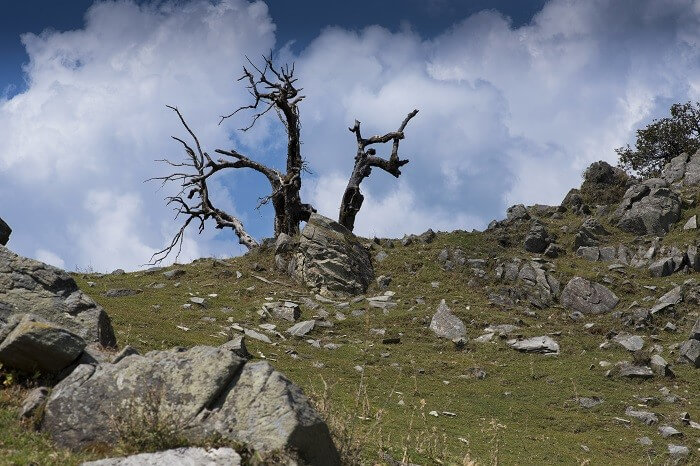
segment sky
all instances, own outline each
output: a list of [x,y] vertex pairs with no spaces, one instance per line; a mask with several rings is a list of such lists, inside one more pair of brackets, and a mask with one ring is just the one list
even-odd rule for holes
[[[236,129],[248,125],[251,114],[241,113],[219,125],[219,116],[250,102],[244,86],[238,81],[247,55],[254,61],[271,50],[277,63],[293,63],[306,99],[300,104],[302,151],[311,171],[303,178],[302,199],[335,219],[357,146],[348,126],[360,119],[365,136],[395,130],[409,111],[420,109],[408,126],[399,152],[410,161],[399,179],[377,170],[361,185],[366,198],[354,231],[363,236],[397,237],[426,230],[482,229],[514,203],[558,204],[570,188],[580,185],[582,171],[595,160],[616,161],[615,148],[634,141],[635,130],[666,114],[671,103],[700,100],[700,0],[591,0],[501,1],[401,0],[338,2],[269,0],[87,1],[60,2],[29,0],[4,4],[0,34],[0,215],[14,230],[8,246],[16,252],[70,270],[134,270],[145,266],[153,253],[168,244],[180,225],[162,199],[176,189],[143,180],[170,172],[158,159],[183,160],[182,148],[170,136],[187,136],[168,105],[177,105],[208,151],[233,148],[264,164],[283,167],[286,144],[284,129],[273,113],[244,134]],[[259,198],[269,193],[269,184],[257,173],[240,169],[223,172],[213,179],[210,188],[215,205],[239,217],[250,234],[259,239],[272,235],[272,211],[267,205],[255,210]],[[231,231],[215,230],[211,223],[200,236],[195,228],[187,233],[178,261],[187,262],[199,257],[227,257],[245,252]],[[379,148],[378,155],[387,155],[390,147]]]

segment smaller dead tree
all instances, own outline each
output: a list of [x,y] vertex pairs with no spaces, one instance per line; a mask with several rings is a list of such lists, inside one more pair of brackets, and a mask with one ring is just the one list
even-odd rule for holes
[[[187,156],[185,162],[161,161],[179,170],[167,176],[150,178],[164,183],[179,182],[182,187],[178,194],[166,198],[167,204],[175,206],[176,218],[182,216],[185,221],[168,246],[154,254],[150,262],[154,264],[160,262],[175,248],[180,252],[186,228],[193,222],[197,223],[201,234],[207,220],[215,220],[217,229],[231,228],[239,239],[239,243],[251,249],[259,245],[246,230],[239,219],[215,207],[211,200],[207,181],[215,174],[225,169],[249,168],[266,176],[271,188],[271,193],[261,198],[258,207],[271,202],[274,210],[274,231],[275,237],[283,233],[293,236],[299,233],[300,221],[307,221],[315,209],[309,204],[303,203],[300,198],[301,176],[306,167],[301,152],[300,127],[298,104],[305,98],[295,86],[294,67],[274,68],[271,57],[263,57],[266,66],[261,70],[248,60],[253,70],[243,67],[244,74],[239,80],[247,80],[249,92],[254,99],[252,104],[240,107],[230,114],[221,117],[221,121],[247,109],[256,111],[249,126],[240,129],[244,131],[251,129],[259,118],[274,109],[286,129],[288,142],[287,149],[286,173],[255,161],[234,149],[228,150],[216,149],[215,152],[228,157],[215,159],[202,149],[200,142],[177,108],[169,106],[177,115],[194,142],[196,150],[180,138],[172,137],[183,145]],[[275,76],[268,78],[268,74]]]
[[[409,113],[396,131],[381,135],[376,135],[366,139],[361,136],[360,122],[356,119],[353,127],[348,129],[355,134],[357,142],[357,150],[354,167],[342,199],[339,214],[339,222],[351,231],[354,229],[355,218],[363,203],[364,197],[360,190],[360,185],[364,179],[370,176],[373,167],[379,168],[398,178],[401,174],[400,168],[409,162],[409,160],[399,158],[398,152],[400,140],[404,139],[404,130],[408,122],[418,113],[417,109]],[[367,147],[375,144],[386,143],[393,140],[392,150],[388,160],[377,156],[375,148]]]

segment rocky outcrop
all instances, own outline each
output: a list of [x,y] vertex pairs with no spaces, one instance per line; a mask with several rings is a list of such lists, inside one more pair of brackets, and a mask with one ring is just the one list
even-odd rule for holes
[[688,186],[700,186],[700,150],[691,156],[684,153],[672,159],[663,169],[661,174],[661,178],[671,185]]
[[554,238],[548,232],[543,224],[539,222],[533,222],[533,224],[525,237],[524,243],[524,247],[526,251],[539,254],[544,252],[550,244],[554,242]]
[[582,197],[585,202],[591,205],[602,205],[617,204],[623,196],[626,190],[629,179],[628,175],[621,169],[613,166],[604,161],[599,161],[591,164],[585,171],[583,176],[584,180],[581,186],[580,192]]
[[88,342],[96,342],[106,346],[114,346],[116,342],[110,319],[102,308],[80,290],[75,282],[66,272],[38,261],[22,257],[0,245],[0,325],[5,324],[13,314],[32,314],[53,323],[74,333]]
[[680,219],[681,203],[679,195],[670,189],[667,182],[659,178],[652,178],[633,186],[628,189],[613,216],[619,228],[628,232],[640,235],[652,234],[657,235],[664,235],[669,231],[670,227]]
[[289,263],[289,270],[296,279],[322,293],[360,294],[365,292],[370,283],[374,280],[374,272],[370,254],[350,231],[338,223],[318,214],[312,214],[301,234],[298,245]]
[[29,373],[39,370],[43,372],[57,373],[71,364],[79,357],[86,345],[85,341],[79,336],[65,329],[30,314],[16,314],[11,317],[5,326],[0,329],[0,363],[13,368]]
[[233,448],[219,448],[208,450],[196,447],[189,447],[187,448],[180,448],[152,453],[144,453],[133,455],[126,457],[110,458],[101,460],[82,463],[82,466],[137,466],[160,465],[169,465],[176,466],[180,465],[233,466],[240,466],[241,462],[241,457]]
[[6,245],[9,240],[12,230],[2,218],[0,218],[0,245],[4,246],[5,245]]
[[130,423],[146,409],[156,410],[160,422],[166,422],[189,439],[204,439],[215,435],[246,444],[259,451],[295,450],[302,460],[311,464],[339,464],[339,458],[326,425],[299,388],[265,362],[247,362],[228,349],[198,346],[187,350],[177,348],[167,351],[153,351],[143,356],[131,355],[114,364],[80,365],[67,377],[55,386],[46,404],[41,430],[49,434],[59,445],[77,449],[96,443],[109,443],[117,440],[119,423],[127,419]]
[[560,283],[552,273],[553,267],[551,263],[539,260],[524,261],[520,259],[513,259],[507,262],[498,264],[495,270],[496,278],[500,281],[509,285],[505,296],[514,304],[516,300],[523,300],[532,305],[541,308],[553,303],[559,295]]
[[615,308],[620,299],[615,294],[604,286],[600,284],[592,282],[581,277],[573,277],[567,284],[561,294],[561,304],[572,311],[577,311],[586,314],[599,314],[608,312]]
[[610,234],[594,217],[588,217],[582,224],[576,234],[574,240],[574,250],[576,250],[580,247],[588,247],[600,245],[600,236],[605,236]]

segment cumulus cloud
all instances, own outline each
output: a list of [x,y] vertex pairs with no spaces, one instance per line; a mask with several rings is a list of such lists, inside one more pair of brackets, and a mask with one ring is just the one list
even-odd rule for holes
[[[512,203],[558,203],[568,189],[579,184],[581,171],[594,160],[615,161],[614,148],[632,141],[635,129],[666,113],[671,103],[700,98],[700,11],[696,0],[550,0],[529,24],[516,28],[500,13],[489,10],[461,19],[437,37],[423,38],[406,27],[396,33],[375,25],[356,32],[334,27],[326,29],[296,56],[283,46],[279,60],[294,61],[306,98],[301,105],[303,150],[314,174],[306,177],[303,195],[323,213],[335,218],[355,152],[355,137],[346,129],[358,118],[366,135],[393,131],[413,107],[421,111],[409,124],[400,152],[411,160],[399,180],[377,170],[363,184],[366,202],[357,219],[357,233],[384,236],[419,232],[429,227],[446,230],[482,228]],[[263,2],[197,0],[137,6],[128,1],[96,3],[87,13],[85,29],[22,36],[30,59],[25,68],[29,90],[0,102],[0,196],[6,202],[1,213],[14,230],[11,246],[19,252],[97,269],[136,268],[167,243],[178,226],[161,200],[167,193],[141,181],[166,170],[152,159],[179,155],[180,148],[168,136],[184,134],[178,122],[163,105],[178,104],[209,150],[234,145],[266,163],[279,164],[285,150],[284,131],[274,117],[262,119],[253,131],[243,134],[232,131],[246,123],[234,118],[217,127],[218,117],[249,101],[244,88],[236,83],[245,54],[256,57],[275,47],[274,24]],[[213,186],[217,201],[238,214],[257,237],[271,233],[271,209],[253,210],[259,196],[266,194],[267,186],[255,173],[240,172],[220,178]],[[195,230],[187,236],[180,259],[242,252],[233,237],[209,229],[200,237]]]

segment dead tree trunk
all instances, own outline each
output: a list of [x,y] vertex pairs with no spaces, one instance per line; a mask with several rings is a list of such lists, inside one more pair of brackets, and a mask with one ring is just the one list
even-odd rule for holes
[[[353,230],[357,213],[360,211],[364,198],[360,190],[360,185],[364,179],[370,176],[372,167],[378,167],[398,178],[401,174],[400,168],[410,161],[406,160],[401,160],[398,155],[399,141],[404,138],[404,130],[408,122],[417,114],[419,110],[413,110],[403,121],[397,131],[380,136],[373,136],[367,139],[362,138],[359,121],[355,120],[354,126],[348,129],[355,134],[357,142],[357,151],[353,170],[342,198],[339,215],[339,222],[351,231]],[[378,157],[374,148],[366,149],[370,145],[389,142],[393,140],[392,151],[388,160]]]
[[[253,127],[256,121],[273,108],[285,126],[288,138],[286,173],[257,162],[233,149],[229,150],[216,149],[215,152],[229,157],[215,160],[202,150],[200,143],[177,108],[168,106],[175,111],[195,143],[196,151],[180,138],[174,138],[183,145],[188,156],[184,163],[176,163],[166,160],[161,161],[183,170],[164,177],[157,177],[150,180],[160,180],[164,184],[171,181],[182,182],[182,189],[177,195],[166,198],[168,204],[175,204],[176,217],[182,215],[186,217],[184,223],[169,245],[151,258],[152,263],[159,263],[176,247],[181,250],[185,230],[193,220],[199,221],[199,232],[203,232],[205,220],[212,219],[216,222],[216,228],[231,228],[239,238],[239,242],[251,250],[259,244],[246,232],[241,221],[235,217],[215,207],[210,199],[207,180],[221,170],[231,168],[250,168],[264,175],[270,184],[271,194],[261,198],[258,207],[271,202],[274,210],[274,233],[276,238],[281,232],[292,236],[298,234],[300,221],[307,221],[315,209],[309,204],[303,203],[300,198],[301,178],[305,165],[301,152],[298,104],[304,98],[295,87],[294,67],[274,68],[271,57],[264,57],[265,66],[262,71],[249,61],[257,75],[244,67],[244,74],[239,80],[247,79],[249,92],[255,99],[253,104],[240,107],[230,114],[222,117],[220,122],[245,109],[259,110],[261,102],[265,108],[254,114],[250,125],[240,130],[246,131]],[[267,73],[273,73],[275,78],[268,79]]]

